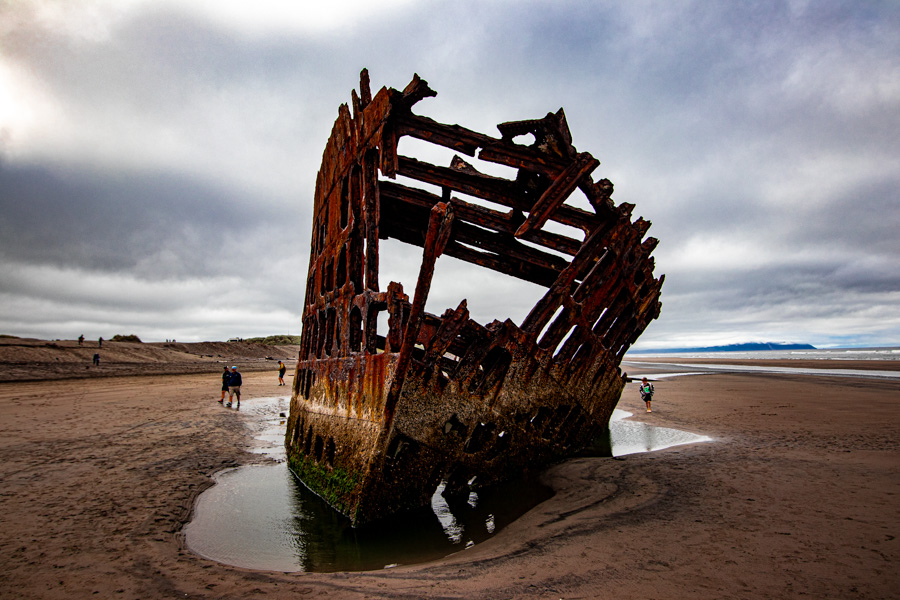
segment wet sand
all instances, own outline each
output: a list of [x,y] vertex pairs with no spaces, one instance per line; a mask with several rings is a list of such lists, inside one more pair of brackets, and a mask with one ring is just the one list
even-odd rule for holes
[[[266,460],[247,451],[253,444],[242,422],[220,404],[216,373],[7,383],[0,389],[0,598],[300,598],[595,598],[897,598],[900,585],[900,381],[749,373],[676,377],[657,381],[653,414],[644,412],[635,383],[629,384],[618,407],[634,412],[634,419],[711,436],[715,441],[618,458],[579,458],[551,467],[544,475],[557,494],[485,543],[432,563],[361,573],[311,574],[250,571],[199,558],[185,548],[180,532],[197,495],[211,483],[211,475],[222,468]],[[284,394],[273,373],[246,373],[244,390],[251,397]]]

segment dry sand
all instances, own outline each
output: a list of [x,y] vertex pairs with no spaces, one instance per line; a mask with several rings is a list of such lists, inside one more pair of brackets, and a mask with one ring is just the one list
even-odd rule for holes
[[[219,395],[217,373],[1,383],[0,397],[0,598],[299,598],[613,598],[620,599],[709,598],[897,598],[900,594],[900,436],[900,381],[786,375],[726,374],[680,377],[657,381],[653,414],[644,413],[634,382],[627,387],[619,407],[636,412],[634,419],[712,436],[714,441],[617,459],[579,458],[551,467],[544,476],[557,494],[485,543],[435,562],[364,573],[311,574],[249,571],[200,558],[186,549],[179,531],[189,518],[195,498],[222,468],[264,460],[245,450],[251,442],[241,421],[215,402]],[[281,395],[274,371],[246,374],[244,389],[248,397]]]

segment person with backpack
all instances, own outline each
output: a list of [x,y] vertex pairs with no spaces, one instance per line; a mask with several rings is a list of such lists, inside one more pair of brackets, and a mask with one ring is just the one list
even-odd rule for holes
[[241,393],[242,377],[238,370],[238,366],[232,366],[229,381],[229,399],[225,406],[231,408],[233,398],[236,394],[237,398],[236,408],[240,409],[240,399]]
[[640,389],[641,398],[645,402],[646,406],[646,412],[652,412],[651,407],[651,403],[654,392],[654,388],[652,384],[648,380],[646,377],[643,377],[641,382]]

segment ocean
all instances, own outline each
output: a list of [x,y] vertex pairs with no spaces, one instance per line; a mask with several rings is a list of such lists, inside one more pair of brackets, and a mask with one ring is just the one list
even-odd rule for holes
[[[666,367],[689,371],[672,373],[667,376],[708,372],[756,372],[824,376],[838,376],[877,379],[900,379],[900,347],[880,347],[876,348],[852,348],[764,351],[724,352],[645,353],[626,355],[622,362],[623,369],[632,374],[633,369]],[[846,368],[846,363],[842,363],[842,368],[829,368],[828,363],[830,361],[881,361],[885,369],[860,369]],[[821,361],[821,366],[810,368],[789,366],[790,360],[803,361]],[[769,360],[787,361],[782,365],[751,364],[755,361],[763,362]],[[680,363],[679,359],[708,360],[710,363]],[[741,360],[746,364],[715,363],[723,360]],[[655,362],[644,362],[649,358],[653,358]]]
[[871,360],[900,361],[900,346],[892,347],[860,348],[840,348],[764,351],[752,351],[730,352],[726,351],[712,352],[645,352],[626,354],[625,360],[638,361],[643,358],[688,358],[744,360]]

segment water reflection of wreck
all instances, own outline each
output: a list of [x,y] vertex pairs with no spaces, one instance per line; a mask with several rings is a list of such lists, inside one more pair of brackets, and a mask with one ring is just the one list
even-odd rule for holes
[[[291,469],[312,489],[359,525],[407,508],[425,506],[439,483],[445,481],[445,496],[467,492],[469,483],[490,484],[547,464],[588,443],[606,425],[625,383],[618,366],[624,353],[659,311],[662,278],[654,279],[651,252],[658,241],[644,237],[650,222],[630,219],[633,205],[611,203],[612,184],[606,178],[593,183],[590,174],[600,163],[588,153],[575,151],[563,110],[540,119],[499,124],[500,139],[413,114],[411,106],[435,93],[417,75],[403,91],[383,88],[372,98],[365,69],[351,108],[343,104],[326,147],[316,185],[311,253],[303,316],[302,348],[297,366],[285,443]],[[548,288],[519,327],[510,320],[482,325],[469,318],[465,300],[439,317],[424,311],[437,257],[443,254]],[[424,249],[412,303],[400,283],[379,284],[379,240],[393,238]],[[457,155],[446,168],[397,154],[398,140],[405,135],[517,171],[514,181],[481,173]],[[393,182],[397,175],[432,186],[438,193]],[[379,335],[377,324],[381,312],[388,314],[386,331]],[[567,202],[577,189],[585,209]],[[528,146],[515,142],[528,135]]]

